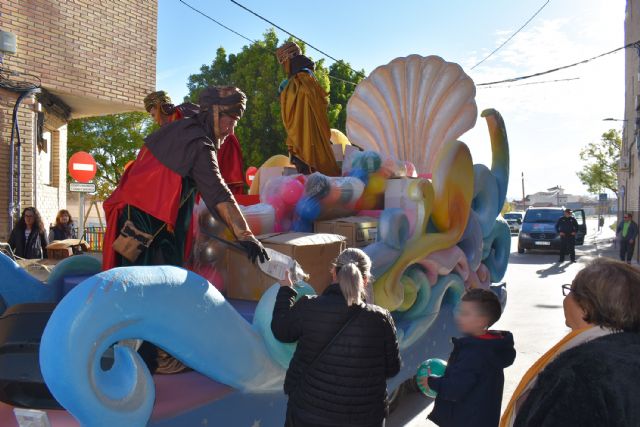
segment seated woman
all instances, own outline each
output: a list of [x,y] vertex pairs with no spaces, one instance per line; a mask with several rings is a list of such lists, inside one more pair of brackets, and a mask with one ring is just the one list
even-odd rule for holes
[[562,286],[565,296],[564,305],[566,324],[573,330],[533,365],[518,386],[501,421],[501,426],[534,427],[640,426],[640,407],[638,401],[640,387],[640,271],[623,263],[608,259],[598,259],[578,273],[572,284]]
[[23,210],[22,215],[15,227],[12,231],[8,243],[16,256],[27,259],[41,259],[47,257],[46,251],[47,239],[44,226],[40,215],[38,211],[35,207],[28,207]]
[[77,233],[74,222],[68,210],[64,209],[59,211],[56,217],[56,222],[50,229],[48,240],[50,242],[69,239],[74,239],[78,238]]
[[371,260],[362,250],[351,248],[342,252],[336,260],[332,268],[334,284],[330,285],[321,296],[311,297],[306,296],[295,302],[296,293],[289,278],[283,282],[276,299],[271,327],[276,339],[285,342],[299,342],[286,375],[284,390],[289,397],[286,426],[361,426],[382,427],[387,412],[386,379],[397,374],[401,365],[394,323],[388,311],[379,307],[364,303],[364,290],[370,279]]

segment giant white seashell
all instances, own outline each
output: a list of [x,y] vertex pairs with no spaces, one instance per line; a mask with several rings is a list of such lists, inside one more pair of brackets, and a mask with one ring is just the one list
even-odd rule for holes
[[447,62],[437,56],[411,55],[395,59],[388,64],[376,68],[366,79],[359,83],[347,106],[347,119],[346,128],[349,140],[354,144],[400,160],[413,162],[419,173],[430,173],[437,154],[443,144],[455,140],[474,126],[478,115],[475,99],[475,84],[458,64]]

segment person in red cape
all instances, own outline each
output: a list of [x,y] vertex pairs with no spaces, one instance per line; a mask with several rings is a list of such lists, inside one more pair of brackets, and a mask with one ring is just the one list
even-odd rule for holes
[[[230,190],[234,194],[244,194],[244,169],[240,144],[235,134],[231,133],[224,140],[217,152],[217,156],[220,172]],[[151,116],[158,125],[163,126],[176,120],[187,117],[191,117],[198,113],[199,106],[191,103],[184,103],[177,106],[173,105],[169,96],[165,91],[158,91],[149,94],[144,100],[145,109]]]
[[[194,195],[197,190],[211,212],[220,216],[233,232],[238,241],[247,251],[252,261],[267,259],[263,246],[253,235],[220,172],[216,154],[225,138],[232,133],[235,126],[245,109],[246,97],[237,87],[209,87],[200,94],[200,112],[193,116],[165,124],[147,138],[135,162],[127,168],[117,188],[105,202],[104,207],[107,218],[107,229],[104,240],[103,269],[131,265],[183,265],[186,244],[193,206]],[[113,251],[113,244],[127,221],[131,221],[136,229],[153,237],[151,243],[134,262]]]
[[[155,103],[145,101],[145,106],[150,105],[147,109],[162,124],[159,130],[148,136],[136,159],[125,171],[116,189],[104,203],[107,225],[103,248],[103,270],[119,266],[148,265],[183,265],[188,255],[190,232],[195,193],[199,192],[209,210],[220,218],[231,230],[252,261],[269,259],[260,242],[254,237],[218,167],[218,151],[226,138],[231,135],[246,106],[246,95],[236,87],[209,87],[200,94],[200,111],[190,117],[180,117],[174,110],[165,121],[157,112],[167,113],[172,111],[166,106],[168,97],[155,99]],[[182,372],[187,368],[179,361],[150,343],[144,342],[138,351],[151,371],[166,374]],[[133,227],[140,232],[152,236],[151,243],[134,261],[115,252],[114,243],[121,232]]]

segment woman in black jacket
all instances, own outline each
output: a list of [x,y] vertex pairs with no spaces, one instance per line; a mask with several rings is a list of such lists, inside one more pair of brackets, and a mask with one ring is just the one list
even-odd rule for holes
[[280,288],[275,305],[271,327],[276,339],[285,342],[299,342],[286,375],[284,390],[289,397],[286,426],[291,427],[349,426],[382,427],[388,410],[386,386],[386,379],[394,376],[399,372],[401,364],[394,322],[387,310],[365,303],[363,299],[365,287],[370,279],[371,261],[362,250],[351,248],[342,252],[333,265],[334,284],[330,285],[319,297],[303,297],[295,303],[296,293],[288,279]]
[[35,207],[28,207],[23,210],[22,215],[16,226],[12,231],[8,242],[16,256],[27,259],[39,259],[46,258],[46,254],[47,238],[45,234],[45,229],[39,213]]
[[56,221],[55,225],[50,228],[49,236],[48,238],[49,242],[64,240],[69,239],[77,239],[77,233],[75,228],[75,224],[68,210],[64,209],[59,211],[56,217]]
[[501,427],[561,427],[640,426],[640,274],[638,269],[617,261],[601,258],[592,263],[578,273],[572,284],[562,286],[565,294],[564,307],[566,323],[573,331],[546,354],[529,370],[516,390],[501,422]]

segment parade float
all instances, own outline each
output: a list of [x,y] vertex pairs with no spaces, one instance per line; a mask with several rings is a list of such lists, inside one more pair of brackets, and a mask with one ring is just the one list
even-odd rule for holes
[[[474,164],[468,147],[457,138],[476,125],[478,118],[474,83],[458,65],[434,56],[411,55],[377,68],[358,85],[347,107],[347,136],[335,134],[337,160],[341,162],[342,176],[289,174],[285,155],[270,160],[258,170],[252,191],[257,196],[243,210],[252,229],[266,247],[293,255],[311,278],[295,285],[299,296],[318,294],[328,285],[328,259],[347,245],[360,247],[372,258],[374,279],[367,300],[390,310],[396,322],[403,364],[400,374],[388,381],[389,392],[399,389],[425,358],[449,356],[451,336],[459,334],[452,316],[465,288],[492,287],[506,303],[506,290],[498,285],[507,269],[511,238],[508,224],[499,216],[508,189],[509,153],[504,123],[499,113],[489,108],[480,114],[488,126],[492,165]],[[270,322],[278,286],[224,242],[230,236],[221,223],[201,205],[195,208],[194,246],[188,270],[175,267],[128,267],[99,272],[99,264],[87,257],[73,257],[56,266],[46,283],[40,282],[0,254],[1,294],[6,306],[0,325],[23,303],[57,304],[46,325],[39,347],[40,370],[48,388],[63,409],[51,409],[29,400],[13,398],[12,404],[0,404],[0,425],[18,426],[13,406],[41,408],[53,427],[86,426],[279,426],[284,421],[286,402],[281,386],[296,344],[279,343],[271,333]],[[136,340],[149,341],[183,361],[194,371],[173,375],[151,375],[134,348]]]

